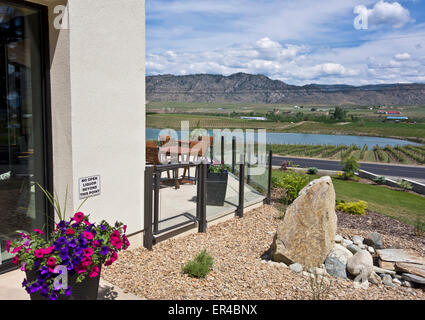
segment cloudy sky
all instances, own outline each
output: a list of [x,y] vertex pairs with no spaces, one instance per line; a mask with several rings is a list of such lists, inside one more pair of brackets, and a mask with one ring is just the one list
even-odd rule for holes
[[147,71],[148,75],[165,74],[184,75],[188,74],[209,73],[228,75],[239,72],[261,74],[292,84],[302,85],[311,83],[360,85],[374,83],[418,82],[425,83],[425,0],[399,0],[395,2],[380,0],[218,0],[147,0]]

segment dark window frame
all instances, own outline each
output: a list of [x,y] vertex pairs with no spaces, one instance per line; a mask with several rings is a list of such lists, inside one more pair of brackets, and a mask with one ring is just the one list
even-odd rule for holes
[[[45,186],[44,186],[49,192],[53,193],[53,165],[52,129],[50,79],[50,50],[49,27],[48,7],[46,6],[22,0],[0,0],[1,3],[8,5],[34,9],[38,11],[40,15],[41,52],[42,72],[41,71],[42,99],[41,111],[42,113],[43,155],[44,161],[43,166]],[[54,229],[54,211],[48,200],[44,197],[45,208],[48,216],[46,219],[47,235]],[[0,274],[19,268],[10,261],[0,264]]]

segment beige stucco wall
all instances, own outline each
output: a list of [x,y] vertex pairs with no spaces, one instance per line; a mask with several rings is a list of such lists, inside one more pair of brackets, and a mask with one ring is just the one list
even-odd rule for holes
[[[67,184],[70,192],[69,216],[80,204],[78,185],[78,178],[94,175],[101,175],[101,195],[89,199],[84,206],[82,211],[89,213],[94,220],[99,221],[105,219],[112,223],[119,219],[128,225],[128,233],[135,233],[143,229],[143,180],[145,157],[145,2],[141,0],[80,0],[57,1],[38,0],[33,2],[49,5],[52,119],[53,133],[53,159],[54,185],[60,196],[64,196]],[[69,14],[69,30],[56,30],[53,25],[53,9],[55,5],[67,3]]]

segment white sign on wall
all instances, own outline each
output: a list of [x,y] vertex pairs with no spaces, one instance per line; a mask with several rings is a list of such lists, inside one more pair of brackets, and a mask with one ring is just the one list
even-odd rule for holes
[[100,195],[101,190],[100,179],[100,175],[96,175],[96,176],[85,177],[79,179],[79,195],[80,199],[84,199],[86,198]]

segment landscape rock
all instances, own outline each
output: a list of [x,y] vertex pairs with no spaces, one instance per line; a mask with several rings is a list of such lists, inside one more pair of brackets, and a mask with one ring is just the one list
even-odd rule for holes
[[381,261],[383,260],[379,259],[378,262],[379,267],[387,270],[393,270],[394,272],[395,268],[395,263],[393,262]]
[[405,273],[402,274],[402,279],[410,282],[414,282],[415,283],[424,285],[425,283],[425,278],[416,275]]
[[303,271],[303,266],[299,263],[294,263],[290,265],[289,264],[289,268],[293,271],[297,273],[299,273]]
[[339,244],[335,244],[328,256],[330,257],[334,257],[341,261],[343,264],[347,264],[348,259],[352,257],[353,255],[353,253],[343,246]]
[[330,177],[326,176],[313,181],[301,190],[298,197],[286,210],[284,218],[278,227],[271,248],[271,256],[272,260],[289,264],[296,262],[300,263],[305,266],[319,267],[324,261],[334,246],[334,240],[336,235],[337,223],[337,217],[335,211],[335,191]]
[[396,273],[395,271],[391,270],[389,270],[381,268],[374,266],[373,269],[373,271],[379,274],[386,274],[395,275]]
[[352,240],[354,244],[359,246],[363,244],[363,242],[364,238],[360,236],[356,235],[355,234],[352,238]]
[[408,273],[412,274],[425,278],[425,265],[422,265],[410,263],[397,262],[395,265],[395,269],[403,273]]
[[390,275],[385,275],[382,280],[382,283],[387,286],[394,286],[392,278]]
[[353,254],[355,254],[360,251],[361,251],[360,247],[354,244],[350,244],[345,247]]
[[410,282],[406,280],[404,281],[402,281],[402,286],[409,288],[413,287],[412,286]]
[[365,244],[374,248],[375,249],[382,249],[384,248],[384,244],[382,238],[382,237],[379,233],[375,232],[371,232],[365,237],[364,242]]
[[373,271],[373,259],[371,255],[368,251],[364,250],[360,250],[350,258],[348,259],[347,266],[347,270],[351,275],[356,276],[364,272],[365,277],[369,277]]
[[399,286],[400,284],[401,286],[401,281],[399,279],[396,278],[392,279],[392,280],[394,284]]
[[347,239],[343,239],[341,243],[342,245],[346,247],[351,244],[353,244],[353,243],[352,241]]
[[325,261],[325,266],[327,273],[335,277],[337,277],[345,279],[347,278],[346,268],[346,264],[342,263],[338,258],[334,257],[328,256]]
[[374,272],[373,271],[370,275],[368,280],[373,284],[378,285],[382,283],[382,280],[380,276]]
[[401,262],[418,264],[425,265],[425,258],[420,256],[417,252],[411,249],[383,249],[379,250],[376,250],[379,257],[382,261],[391,262]]
[[343,241],[343,237],[342,236],[337,234],[335,237],[334,241],[337,243],[341,243]]
[[375,253],[375,251],[373,247],[370,246],[367,248],[370,253],[373,254]]

